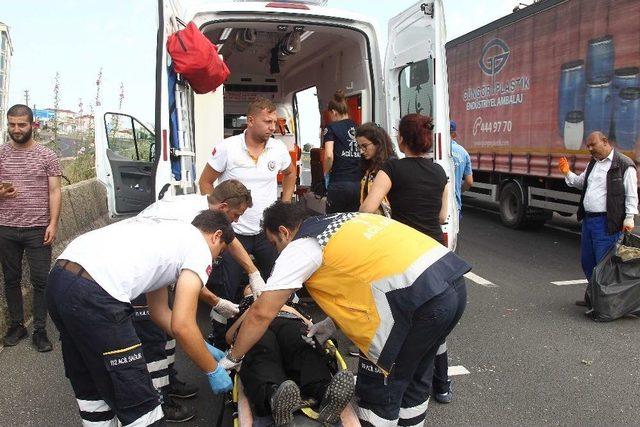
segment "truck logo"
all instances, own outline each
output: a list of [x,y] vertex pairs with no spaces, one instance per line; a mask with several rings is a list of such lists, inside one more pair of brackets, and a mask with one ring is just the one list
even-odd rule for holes
[[504,66],[506,64],[510,54],[510,50],[507,44],[502,39],[494,38],[485,44],[482,50],[481,57],[479,61],[479,65],[484,74],[492,77],[499,73]]

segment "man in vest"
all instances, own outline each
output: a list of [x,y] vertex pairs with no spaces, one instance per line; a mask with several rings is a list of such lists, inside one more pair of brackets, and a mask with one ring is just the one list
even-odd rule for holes
[[356,388],[359,417],[363,426],[422,425],[425,419],[436,351],[457,323],[464,310],[466,292],[463,274],[470,270],[469,265],[436,241],[409,227],[380,215],[357,213],[336,214],[307,218],[304,207],[277,202],[264,211],[263,226],[267,237],[281,253],[261,295],[247,312],[232,348],[220,363],[226,370],[236,366],[251,347],[261,338],[269,324],[293,292],[304,284],[313,298],[329,317],[312,328],[309,333],[322,341],[332,332],[333,321],[366,357],[360,359]]
[[[631,159],[613,149],[603,132],[595,131],[588,136],[586,146],[593,157],[585,170],[579,176],[571,171],[567,159],[563,157],[559,160],[558,166],[568,185],[582,190],[577,216],[578,220],[582,222],[581,247],[581,257],[582,267],[586,278],[590,280],[594,268],[618,239],[622,231],[631,231],[634,227],[634,217],[638,212],[638,194],[636,170],[634,163]],[[589,306],[585,292],[585,299],[576,301],[576,305]]]

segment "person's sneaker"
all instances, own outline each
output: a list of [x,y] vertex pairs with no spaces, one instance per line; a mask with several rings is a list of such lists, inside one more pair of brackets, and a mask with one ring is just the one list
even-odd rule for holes
[[335,424],[339,422],[342,411],[351,400],[354,394],[355,386],[354,376],[351,371],[339,371],[332,379],[325,393],[319,409],[319,415],[318,422],[329,424]]
[[168,393],[170,397],[184,399],[191,398],[196,396],[199,390],[197,386],[190,385],[174,377],[170,380],[170,384],[168,389]]
[[53,348],[52,344],[49,340],[45,329],[36,329],[33,333],[32,337],[32,341],[38,352],[50,352]]
[[20,340],[27,336],[27,330],[22,324],[18,324],[9,328],[4,338],[4,346],[13,346],[17,345]]
[[193,409],[190,409],[172,400],[169,400],[161,405],[164,413],[166,422],[175,423],[179,423],[188,421],[194,418],[197,412]]
[[299,388],[292,380],[286,380],[279,386],[271,397],[270,402],[273,420],[275,426],[286,426],[291,424],[294,418],[294,412],[298,410],[302,405],[302,401]]
[[438,403],[445,404],[451,403],[453,396],[453,394],[451,390],[447,391],[449,392],[443,393],[435,393],[434,396],[435,399]]

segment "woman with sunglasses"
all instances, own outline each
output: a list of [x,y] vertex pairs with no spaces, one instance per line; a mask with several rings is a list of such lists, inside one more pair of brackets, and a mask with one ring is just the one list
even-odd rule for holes
[[[356,130],[356,139],[361,155],[361,166],[363,175],[360,188],[360,203],[362,203],[367,197],[376,175],[386,161],[390,159],[397,159],[390,136],[384,129],[373,122],[369,122],[359,126]],[[382,201],[380,207],[374,212],[390,217],[391,213],[389,202],[386,196]]]

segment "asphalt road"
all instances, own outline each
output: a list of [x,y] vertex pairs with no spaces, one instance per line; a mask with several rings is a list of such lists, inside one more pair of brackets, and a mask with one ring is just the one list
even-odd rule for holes
[[[573,219],[556,218],[548,227],[535,231],[516,231],[503,227],[491,206],[475,207],[465,206],[460,241],[460,255],[472,263],[475,281],[468,280],[468,306],[461,322],[448,341],[452,366],[470,373],[453,376],[454,402],[446,406],[431,402],[427,424],[470,425],[623,425],[638,424],[640,417],[640,342],[638,335],[640,320],[624,319],[609,323],[596,323],[585,317],[581,308],[574,305],[574,301],[582,296],[584,285],[557,286],[550,282],[584,279],[579,262],[579,229]],[[70,386],[64,377],[59,342],[53,353],[39,354],[25,341],[16,347],[3,349],[0,355],[0,425],[60,426],[80,424]],[[200,397],[184,402],[198,410],[198,418],[184,425],[211,426],[220,408],[221,399],[210,394],[205,377],[179,353],[177,364],[181,377],[201,387]],[[201,321],[204,329],[207,320],[203,314]]]

